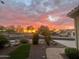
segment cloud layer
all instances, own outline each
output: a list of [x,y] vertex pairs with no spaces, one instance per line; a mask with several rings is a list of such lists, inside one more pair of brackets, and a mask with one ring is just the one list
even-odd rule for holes
[[[35,25],[33,26],[37,25],[41,26],[39,25],[46,25],[53,28],[54,27],[55,27],[59,28],[60,26],[63,27],[63,28],[68,26],[69,27],[73,27],[73,20],[66,16],[67,13],[71,10],[77,6],[78,6],[79,0],[2,0],[6,3],[5,4],[1,4],[0,2],[0,24],[3,25],[19,25],[21,24],[25,26],[28,25]],[[52,21],[50,21],[49,16],[52,16]],[[53,19],[54,19],[57,18],[57,21],[54,22]]]

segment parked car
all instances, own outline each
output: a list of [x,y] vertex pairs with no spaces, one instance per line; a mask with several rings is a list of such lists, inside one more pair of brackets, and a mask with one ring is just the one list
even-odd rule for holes
[[15,46],[20,44],[20,41],[18,40],[10,40],[10,44],[11,46]]

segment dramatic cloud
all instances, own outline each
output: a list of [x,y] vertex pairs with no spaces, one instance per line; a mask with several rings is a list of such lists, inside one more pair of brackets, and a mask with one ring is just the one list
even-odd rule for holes
[[33,25],[35,26],[36,24],[40,26],[42,25],[46,25],[53,28],[53,27],[57,27],[57,28],[61,26],[62,28],[63,26],[66,27],[68,26],[73,27],[73,22],[74,24],[73,20],[66,16],[68,12],[77,6],[78,6],[79,2],[79,0],[3,0],[5,4],[1,4],[0,2],[0,24],[3,25],[19,25],[21,24],[25,26],[28,25]]

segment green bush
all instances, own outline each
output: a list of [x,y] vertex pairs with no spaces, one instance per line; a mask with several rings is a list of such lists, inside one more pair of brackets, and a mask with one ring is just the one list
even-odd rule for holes
[[24,43],[28,43],[28,40],[24,39],[23,39],[19,42]]
[[69,58],[70,59],[79,59],[79,51],[75,48],[65,48],[65,53]]
[[5,36],[1,35],[0,36],[0,48],[4,48],[5,44],[8,44],[9,42],[6,38]]

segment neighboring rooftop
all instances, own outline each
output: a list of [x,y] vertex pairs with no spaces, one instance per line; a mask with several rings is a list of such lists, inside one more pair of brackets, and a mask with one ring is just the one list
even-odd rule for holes
[[79,6],[75,8],[70,12],[68,14],[69,17],[74,18],[77,16],[79,16]]

